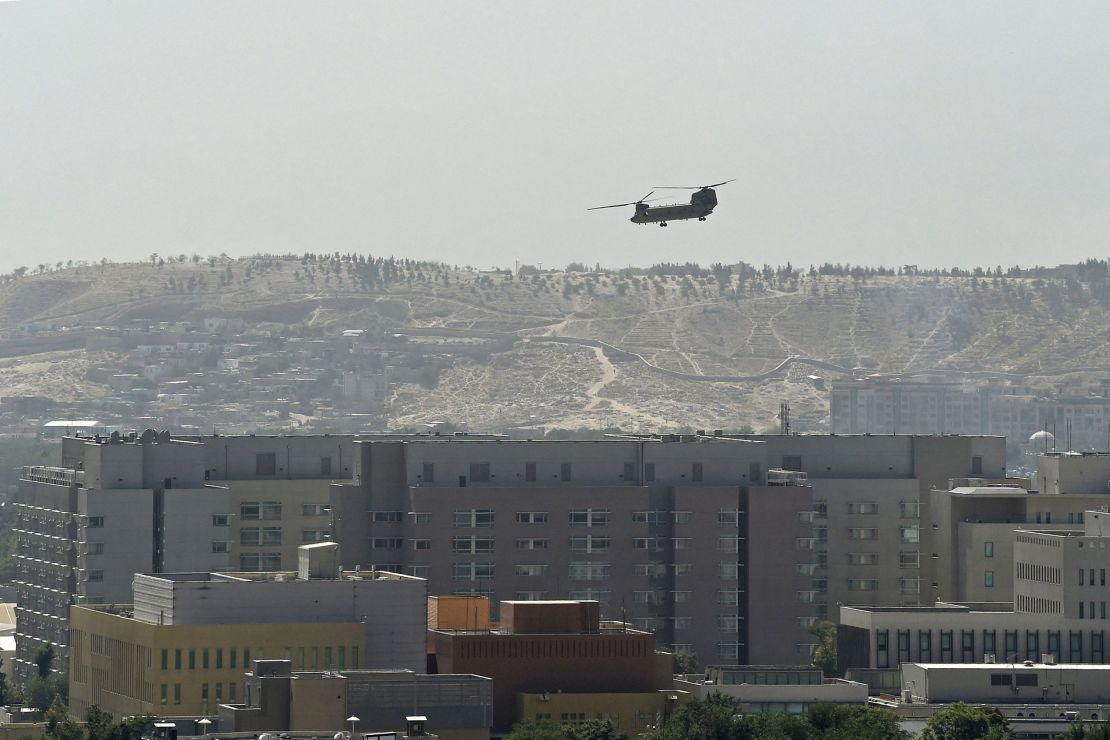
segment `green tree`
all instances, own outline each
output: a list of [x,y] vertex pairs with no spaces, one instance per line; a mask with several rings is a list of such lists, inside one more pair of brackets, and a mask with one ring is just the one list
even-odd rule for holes
[[628,735],[618,729],[610,720],[592,720],[588,722],[565,725],[558,725],[548,722],[530,720],[516,724],[505,740],[628,740]]
[[752,732],[750,722],[739,715],[739,707],[734,699],[715,692],[704,700],[688,702],[678,709],[663,725],[647,736],[652,740],[744,740],[759,737]]
[[811,729],[809,737],[824,740],[908,740],[910,734],[900,728],[898,719],[894,713],[885,710],[856,705],[822,703],[812,706],[806,714],[806,721]]
[[996,707],[974,707],[961,703],[956,703],[935,714],[929,719],[921,736],[922,740],[1002,740],[1012,737],[1007,720]]
[[834,677],[838,675],[837,638],[837,627],[835,623],[828,621],[821,621],[813,625],[809,630],[810,634],[814,635],[818,640],[812,659],[813,665],[821,669],[825,677]]
[[675,652],[673,655],[673,672],[677,674],[686,674],[698,672],[698,658],[696,653],[692,652]]
[[33,657],[33,662],[36,663],[38,676],[45,678],[50,674],[55,656],[55,651],[52,643],[48,641],[43,643],[36,651]]

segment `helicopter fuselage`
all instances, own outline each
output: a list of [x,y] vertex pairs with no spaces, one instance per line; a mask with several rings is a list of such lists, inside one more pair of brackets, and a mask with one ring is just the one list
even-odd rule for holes
[[707,216],[712,213],[717,204],[715,191],[709,188],[704,188],[694,193],[691,197],[689,204],[678,204],[652,207],[644,203],[638,204],[635,215],[629,220],[635,223],[642,224],[649,223],[659,223],[664,224],[669,221],[685,220],[695,218],[702,220]]

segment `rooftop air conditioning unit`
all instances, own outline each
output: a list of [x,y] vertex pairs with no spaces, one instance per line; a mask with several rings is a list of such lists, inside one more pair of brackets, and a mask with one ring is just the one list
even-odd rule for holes
[[902,692],[902,703],[909,704],[913,704],[913,693],[911,689],[904,689]]
[[1041,662],[1046,665],[1056,665],[1056,658],[1055,654],[1050,653],[1046,653],[1041,655]]
[[993,653],[984,653],[984,662],[988,664],[992,664],[996,663],[996,655]]

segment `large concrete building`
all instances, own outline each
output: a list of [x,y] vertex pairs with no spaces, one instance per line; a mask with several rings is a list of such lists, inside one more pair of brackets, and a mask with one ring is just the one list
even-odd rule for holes
[[1001,477],[1005,470],[1004,439],[984,437],[695,436],[627,437],[591,442],[417,439],[357,442],[353,481],[332,486],[333,526],[347,567],[375,565],[428,578],[432,593],[486,595],[494,599],[596,599],[605,615],[656,632],[661,644],[711,662],[789,664],[806,659],[814,644],[806,628],[827,615],[829,603],[916,605],[931,596],[920,584],[934,581],[930,534],[919,525],[930,520],[929,490],[970,474]]
[[329,539],[328,485],[333,480],[351,477],[355,437],[326,435],[306,437],[242,436],[175,437],[149,430],[141,434],[64,438],[61,467],[24,467],[16,500],[16,577],[19,624],[15,672],[24,681],[35,667],[29,661],[43,641],[56,645],[56,669],[65,671],[68,659],[67,618],[70,603],[90,605],[129,602],[134,573],[296,570],[298,545]]
[[1110,529],[1107,512],[1087,511],[1081,529],[1049,530],[1032,527],[1015,529],[1011,563],[1014,595],[1012,604],[940,603],[933,607],[897,608],[842,607],[838,641],[841,668],[891,670],[904,663],[955,663],[1039,661],[1045,655],[1066,663],[1104,663],[1109,655],[1105,643],[1110,591],[1106,577]]
[[93,704],[119,716],[134,714],[214,715],[220,702],[242,700],[244,673],[254,659],[282,658],[301,671],[327,671],[365,668],[425,671],[426,582],[418,578],[381,572],[336,573],[332,544],[303,547],[305,565],[298,572],[270,574],[214,573],[135,575],[133,604],[122,606],[72,606],[70,693],[71,707],[79,717]]
[[615,438],[599,442],[510,441],[488,436],[175,437],[151,431],[138,435],[65,438],[61,468],[25,468],[16,502],[19,622],[16,674],[28,678],[34,651],[45,641],[56,643],[58,670],[66,670],[68,606],[127,602],[133,573],[293,570],[299,544],[333,539],[342,542],[346,568],[378,566],[430,578],[433,593],[489,594],[498,599],[595,598],[608,618],[628,618],[675,650],[696,652],[703,661],[789,664],[805,658],[814,645],[807,627],[829,615],[829,604],[920,604],[932,597],[921,585],[935,582],[928,531],[930,490],[957,476],[1001,477],[1005,467],[1004,440],[987,437],[759,436],[698,435]]

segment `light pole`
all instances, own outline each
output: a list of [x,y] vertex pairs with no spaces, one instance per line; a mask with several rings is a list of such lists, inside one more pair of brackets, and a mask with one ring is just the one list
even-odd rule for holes
[[349,716],[346,720],[351,723],[351,728],[350,733],[352,738],[354,737],[355,729],[355,724],[361,719],[354,715]]
[[211,720],[209,720],[206,716],[198,721],[198,725],[199,724],[203,726],[203,735],[207,737],[209,725],[211,724]]

